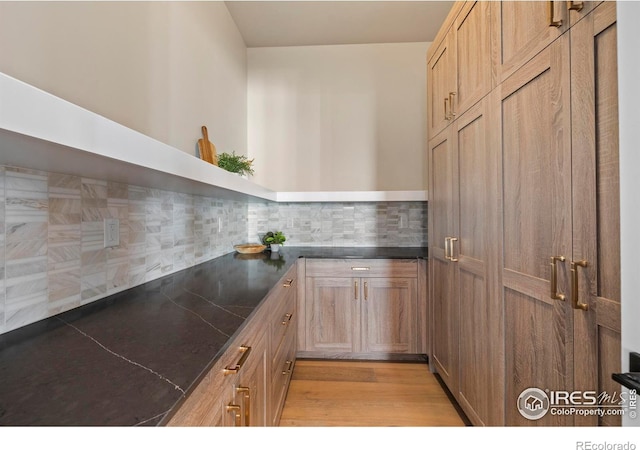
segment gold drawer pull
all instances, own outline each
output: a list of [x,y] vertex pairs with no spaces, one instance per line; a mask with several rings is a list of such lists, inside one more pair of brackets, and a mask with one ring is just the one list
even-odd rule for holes
[[226,411],[229,412],[233,412],[234,416],[234,426],[239,427],[242,425],[241,420],[241,414],[240,409],[241,411],[240,405],[230,404],[226,406]]
[[288,288],[292,286],[292,283],[295,281],[292,279],[287,279],[283,285],[283,287]]
[[284,317],[285,319],[281,322],[283,326],[284,326],[288,325],[291,320],[291,319],[293,315],[292,313],[286,313]]
[[586,268],[588,266],[588,262],[585,260],[578,261],[572,261],[571,263],[572,289],[573,309],[579,309],[584,311],[588,311],[588,303],[581,303],[579,299],[579,286],[578,273],[577,268],[580,267]]
[[250,426],[251,404],[251,395],[249,387],[238,386],[235,393],[242,394],[244,410],[244,416],[245,422],[244,426]]
[[552,267],[551,271],[550,292],[550,297],[555,300],[560,300],[565,301],[565,295],[557,292],[557,261],[564,262],[566,258],[563,256],[551,256],[551,267]]
[[282,375],[287,375],[291,374],[291,370],[293,363],[293,361],[287,360],[285,362],[286,368],[282,373]]
[[242,355],[236,364],[230,367],[226,367],[223,371],[224,375],[235,374],[239,372],[243,365],[246,361],[251,351],[251,347],[242,345],[240,348]]

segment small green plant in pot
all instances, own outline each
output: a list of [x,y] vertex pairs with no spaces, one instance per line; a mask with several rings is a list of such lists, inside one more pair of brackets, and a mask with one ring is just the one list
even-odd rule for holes
[[286,238],[281,231],[276,231],[274,232],[270,231],[265,234],[262,240],[263,244],[269,245],[272,252],[278,252],[281,245],[284,245]]
[[254,171],[252,166],[253,164],[253,159],[249,160],[246,156],[242,155],[236,155],[234,151],[232,154],[226,153],[222,153],[218,155],[218,167],[219,167],[230,172],[237,173],[241,175],[253,175]]

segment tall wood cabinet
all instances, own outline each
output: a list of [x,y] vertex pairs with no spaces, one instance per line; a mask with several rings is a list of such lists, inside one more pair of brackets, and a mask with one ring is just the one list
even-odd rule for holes
[[[548,414],[535,422],[524,418],[517,409],[517,398],[526,387],[554,390],[590,390],[612,394],[620,391],[609,378],[620,366],[620,288],[616,28],[615,2],[485,2],[490,4],[492,56],[487,61],[494,69],[496,85],[478,102],[456,116],[437,134],[430,134],[430,212],[429,221],[433,351],[433,364],[474,425],[577,425],[620,424],[614,416],[588,417]],[[478,42],[456,41],[457,54],[466,46],[473,48]],[[429,53],[429,62],[438,56],[436,51]],[[459,77],[459,68],[450,76]]]

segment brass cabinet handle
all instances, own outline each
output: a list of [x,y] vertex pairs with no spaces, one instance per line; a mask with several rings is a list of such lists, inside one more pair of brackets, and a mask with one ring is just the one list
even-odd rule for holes
[[285,283],[284,282],[283,287],[287,288],[291,287],[291,286],[294,281],[293,279],[287,279]]
[[238,386],[236,389],[236,393],[241,394],[243,399],[244,413],[244,417],[245,421],[244,426],[250,426],[251,404],[251,393],[249,387]]
[[450,258],[449,256],[450,261],[454,262],[458,262],[458,259],[453,257],[454,249],[454,245],[453,243],[458,241],[458,238],[454,237],[450,237],[449,239],[450,245]]
[[233,412],[234,416],[234,426],[238,427],[242,426],[241,417],[240,407],[241,406],[230,403],[230,404],[226,406],[226,411],[229,412]]
[[561,27],[563,23],[562,19],[556,21],[555,18],[555,13],[554,2],[553,0],[549,0],[549,26],[552,27]]
[[445,237],[444,251],[445,255],[445,259],[450,260],[451,260],[451,258],[449,254],[449,249],[450,237]]
[[365,281],[364,284],[364,300],[367,301],[368,299],[368,282]]
[[444,119],[448,121],[449,120],[451,119],[449,112],[446,110],[448,109],[447,107],[449,100],[449,98],[444,98]]
[[284,315],[284,320],[281,322],[283,326],[285,326],[289,324],[293,315],[292,313],[288,313]]
[[286,369],[282,371],[282,375],[288,375],[291,373],[291,369],[293,364],[293,361],[287,360],[286,362],[285,360]]
[[358,300],[358,282],[356,281],[354,281],[354,299],[357,300]]
[[456,113],[454,107],[454,101],[453,97],[455,97],[456,93],[457,92],[449,92],[449,99],[450,115],[450,119],[453,119],[456,115]]
[[580,10],[582,10],[584,6],[584,2],[582,1],[568,1],[568,10],[582,11]]
[[550,292],[550,297],[555,300],[560,300],[565,301],[566,296],[557,292],[557,261],[564,262],[566,258],[563,256],[551,256],[551,267],[552,267],[551,271]]
[[579,309],[584,311],[588,311],[588,303],[581,303],[579,299],[579,289],[578,270],[577,272],[578,267],[586,268],[588,265],[588,261],[585,260],[573,261],[571,263],[572,289],[573,309]]
[[226,367],[223,371],[224,375],[234,374],[238,373],[241,368],[246,361],[251,351],[251,347],[242,345],[240,348],[242,355],[236,364],[230,367]]

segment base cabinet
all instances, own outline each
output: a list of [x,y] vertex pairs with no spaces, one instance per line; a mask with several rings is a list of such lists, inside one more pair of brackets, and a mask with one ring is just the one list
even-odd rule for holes
[[373,357],[390,360],[394,354],[406,354],[427,353],[422,348],[423,340],[420,331],[426,324],[426,306],[420,300],[418,281],[418,260],[330,260],[307,260],[303,326],[305,338],[298,354],[307,357],[340,358]]
[[209,371],[168,422],[168,426],[276,426],[279,422],[296,356],[296,265],[294,265],[265,299],[253,317]]

